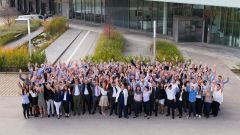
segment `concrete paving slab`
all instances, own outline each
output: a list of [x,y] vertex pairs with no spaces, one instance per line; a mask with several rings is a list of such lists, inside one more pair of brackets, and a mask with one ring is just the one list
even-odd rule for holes
[[80,31],[76,29],[72,29],[71,27],[64,33],[48,47],[47,47],[45,51],[47,60],[48,62],[53,63],[57,61],[57,60],[62,54],[71,44],[77,37],[80,33]]

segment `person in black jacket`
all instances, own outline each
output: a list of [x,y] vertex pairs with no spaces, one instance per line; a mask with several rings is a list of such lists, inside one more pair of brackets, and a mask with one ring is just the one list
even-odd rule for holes
[[54,118],[54,102],[53,104],[54,95],[53,91],[50,89],[50,85],[51,87],[50,83],[46,83],[48,84],[44,85],[44,95],[47,105],[47,110],[48,116],[49,118],[51,113]]
[[164,86],[165,85],[164,82],[161,82],[159,88],[160,89],[159,92],[159,97],[160,111],[161,114],[164,114],[164,109],[165,103],[166,97],[167,99],[166,92]]
[[56,118],[60,119],[60,109],[62,98],[62,94],[60,90],[60,88],[58,84],[55,84],[53,89],[50,85],[50,88],[48,85],[48,88],[52,90],[54,93],[54,103],[56,111],[58,117]]
[[180,119],[181,117],[182,119],[183,113],[183,99],[185,102],[186,98],[186,94],[187,94],[185,86],[184,85],[181,87],[181,91],[179,91],[176,95],[176,102],[179,113],[178,115]]
[[70,88],[69,87],[65,85],[63,88],[62,97],[61,95],[62,99],[62,102],[65,113],[65,117],[68,118],[70,116],[69,113],[69,107],[71,96],[70,97],[71,93]]
[[92,105],[91,101],[92,91],[90,84],[87,79],[85,79],[83,84],[82,85],[82,94],[83,98],[82,100],[83,106],[82,110],[83,112],[81,113],[85,114],[86,109],[85,108],[86,104],[88,107],[89,114],[91,114],[91,103]]
[[116,96],[118,91],[118,87],[117,89],[115,82],[113,80],[112,84],[113,85],[109,87],[109,91],[110,101],[109,99],[110,103],[110,117],[113,113],[114,110],[115,115],[118,115],[117,111],[118,105],[117,107]]
[[158,82],[157,84],[155,84],[153,85],[153,89],[152,93],[150,97],[152,96],[153,104],[154,109],[152,110],[155,112],[155,116],[159,115],[158,114],[158,109],[160,97],[160,87]]

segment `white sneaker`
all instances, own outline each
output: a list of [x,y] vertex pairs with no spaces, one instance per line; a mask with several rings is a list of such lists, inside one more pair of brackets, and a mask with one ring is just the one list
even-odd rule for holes
[[199,117],[198,113],[197,115],[196,113],[196,117]]
[[189,119],[189,115],[188,114],[186,118]]
[[200,118],[201,118],[201,115],[197,116]]
[[194,120],[198,119],[196,118],[198,117],[194,116]]

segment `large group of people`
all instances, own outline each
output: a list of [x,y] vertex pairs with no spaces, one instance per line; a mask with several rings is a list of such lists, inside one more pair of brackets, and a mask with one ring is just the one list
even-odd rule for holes
[[75,62],[51,64],[47,63],[39,65],[28,65],[29,73],[24,77],[21,70],[19,72],[19,86],[21,90],[23,113],[24,118],[27,119],[31,116],[34,117],[52,117],[56,116],[59,120],[62,117],[76,117],[79,115],[83,115],[87,112],[92,115],[98,113],[104,116],[109,115],[115,115],[121,118],[129,118],[129,116],[135,118],[143,116],[148,119],[154,116],[162,115],[171,116],[173,120],[177,116],[180,118],[184,117],[197,119],[203,116],[208,118],[212,115],[214,117],[218,116],[219,108],[223,100],[223,92],[224,86],[229,80],[229,78],[224,78],[216,73],[216,64],[211,69],[209,66],[200,64],[192,64],[188,62],[183,63],[157,62],[154,64],[150,64],[142,62],[132,62],[127,64],[116,62],[95,63],[83,61],[73,61]]

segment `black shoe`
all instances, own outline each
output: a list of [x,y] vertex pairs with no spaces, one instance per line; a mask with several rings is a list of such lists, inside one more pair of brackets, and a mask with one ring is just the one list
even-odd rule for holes
[[102,112],[100,112],[98,113],[102,115]]
[[54,117],[54,114],[52,114],[52,117]]
[[60,115],[58,115],[58,119],[60,119]]
[[137,118],[139,116],[135,116],[132,118]]
[[179,117],[180,118],[182,118],[181,114]]
[[172,115],[172,119],[175,119],[174,115],[173,117]]
[[77,114],[80,116],[80,113]]
[[119,116],[119,118],[122,118],[122,116]]
[[150,116],[148,116],[147,119],[150,119]]
[[155,114],[156,118],[158,116],[156,112]]
[[94,116],[95,112],[95,111],[93,111],[92,113]]
[[50,118],[50,115],[48,115],[48,118]]
[[166,114],[166,117],[170,116],[170,114]]
[[127,116],[124,118],[129,119],[129,117]]
[[111,113],[108,115],[111,116],[113,114]]

